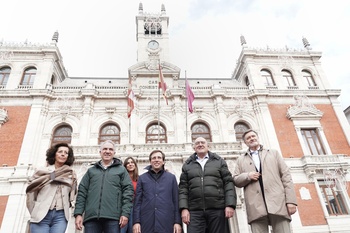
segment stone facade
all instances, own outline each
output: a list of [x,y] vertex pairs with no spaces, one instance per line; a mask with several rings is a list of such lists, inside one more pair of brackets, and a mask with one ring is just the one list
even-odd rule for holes
[[[0,42],[0,95],[0,213],[1,233],[15,233],[24,232],[29,215],[25,205],[25,190],[27,180],[35,168],[45,166],[45,151],[53,142],[55,133],[62,125],[71,128],[69,137],[77,159],[74,166],[80,179],[90,164],[99,159],[98,148],[102,130],[107,125],[114,125],[118,130],[119,143],[116,149],[116,155],[123,160],[130,155],[137,159],[140,170],[148,164],[148,154],[155,149],[160,149],[166,153],[166,167],[179,178],[182,164],[193,152],[191,141],[198,125],[207,127],[211,150],[224,157],[233,172],[236,159],[247,149],[240,139],[241,132],[248,127],[258,131],[263,146],[278,149],[290,167],[298,197],[298,212],[292,217],[293,232],[304,233],[349,232],[350,208],[350,174],[350,127],[338,100],[340,90],[332,88],[320,65],[321,52],[313,51],[303,38],[304,47],[300,49],[264,49],[247,47],[243,36],[242,48],[232,77],[225,79],[208,79],[188,80],[195,96],[193,113],[188,113],[184,78],[180,78],[180,68],[169,62],[168,41],[168,17],[163,5],[159,14],[145,14],[141,3],[136,17],[138,62],[129,67],[129,76],[124,78],[70,78],[65,70],[57,41],[57,33],[49,44],[17,44]],[[231,232],[249,232],[242,189],[237,189],[238,199],[236,214],[230,221]],[[150,127],[159,125],[164,129],[165,143],[147,143],[150,138]],[[167,87],[168,106],[158,91],[159,64],[162,70]],[[129,81],[135,96],[135,107],[129,119],[127,116],[127,97]],[[23,77],[28,68],[35,68],[35,75]],[[68,232],[74,232],[74,218],[69,224]],[[148,47],[149,41],[156,41],[159,46]],[[6,69],[10,71],[5,83],[1,78],[7,75]],[[336,198],[323,199],[325,193]]]

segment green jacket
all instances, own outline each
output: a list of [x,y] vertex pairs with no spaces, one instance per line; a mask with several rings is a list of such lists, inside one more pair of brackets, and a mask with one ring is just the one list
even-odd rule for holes
[[119,221],[121,216],[129,217],[131,211],[134,192],[131,180],[127,171],[124,167],[119,159],[114,158],[113,164],[106,169],[101,166],[100,162],[95,163],[93,167],[89,168],[83,177],[79,185],[75,208],[74,212],[74,216],[85,214],[84,218],[84,222],[93,219],[105,218]]
[[232,176],[224,159],[216,154],[208,151],[209,158],[206,163],[203,172],[201,165],[196,160],[196,153],[190,156],[183,165],[182,169],[182,173],[180,177],[179,190],[179,206],[180,210],[184,209],[193,210],[220,209],[225,209],[225,207],[229,207],[236,208],[236,194]]

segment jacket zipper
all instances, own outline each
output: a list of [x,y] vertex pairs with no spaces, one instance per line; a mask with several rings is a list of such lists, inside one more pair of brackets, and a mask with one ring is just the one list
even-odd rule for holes
[[108,170],[101,170],[103,171],[102,182],[101,190],[100,195],[99,204],[98,215],[97,219],[101,218],[100,217],[101,209],[102,195],[104,186],[105,172]]

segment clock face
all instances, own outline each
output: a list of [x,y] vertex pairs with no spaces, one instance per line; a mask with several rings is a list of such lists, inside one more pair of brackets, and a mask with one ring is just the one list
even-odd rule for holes
[[154,50],[159,48],[159,43],[157,41],[153,40],[151,40],[148,44],[148,48],[151,49],[153,49]]

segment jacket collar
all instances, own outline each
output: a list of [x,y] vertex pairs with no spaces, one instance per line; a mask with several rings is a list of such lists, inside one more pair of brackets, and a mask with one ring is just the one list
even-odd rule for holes
[[[244,155],[248,155],[246,156],[250,155],[250,148],[248,148]],[[263,145],[260,144],[260,147],[258,151],[259,151],[260,154],[263,150]]]
[[[219,159],[219,156],[217,154],[210,151],[208,151],[208,153],[209,159],[207,160]],[[195,153],[191,155],[186,161],[187,165],[188,164],[191,162],[195,162],[197,157],[197,153]]]
[[[112,167],[115,166],[122,165],[121,161],[119,159],[115,158],[113,158],[113,163],[108,167]],[[101,164],[101,160],[100,160],[94,164],[96,165],[94,166],[98,167],[102,167]]]

